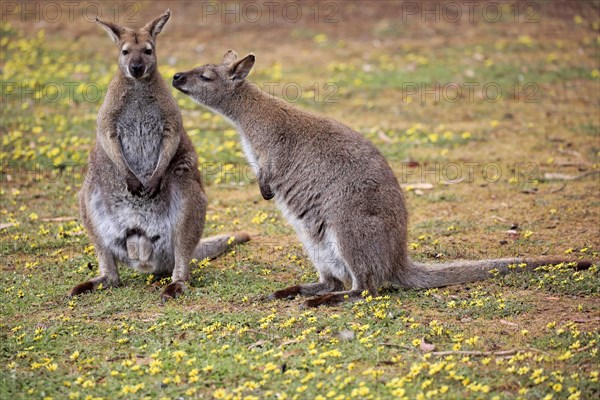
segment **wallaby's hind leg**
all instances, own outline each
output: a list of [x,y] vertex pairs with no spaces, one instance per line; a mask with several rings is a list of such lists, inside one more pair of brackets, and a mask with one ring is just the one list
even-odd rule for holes
[[277,291],[268,296],[267,300],[286,299],[292,299],[299,295],[308,296],[315,296],[342,290],[344,286],[342,282],[336,278],[331,276],[321,276],[321,281],[317,283],[302,284],[288,287]]
[[349,279],[345,272],[345,266],[343,261],[339,256],[336,243],[332,241],[326,241],[316,242],[307,238],[303,245],[311,261],[319,273],[320,281],[316,283],[302,284],[288,287],[273,293],[268,297],[269,300],[280,299],[292,299],[299,295],[308,296],[316,296],[343,290],[344,288],[344,283],[342,279]]
[[[161,297],[163,302],[167,300],[176,298],[186,290],[186,284],[190,278],[190,272],[189,265],[204,228],[204,218],[199,216],[205,215],[207,200],[198,183],[194,181],[184,181],[179,184],[188,186],[187,190],[188,196],[182,197],[179,202],[172,202],[173,209],[169,211],[176,215],[176,222],[173,227],[174,243],[174,268],[172,274],[172,282],[166,286],[162,293]],[[180,190],[180,195],[184,192],[177,187],[173,190]],[[193,189],[191,186],[197,186]]]
[[69,293],[69,297],[77,296],[83,293],[90,292],[96,289],[101,284],[104,286],[120,286],[121,284],[116,263],[114,258],[110,252],[105,249],[101,248],[96,245],[96,251],[99,262],[99,269],[100,275],[97,277],[85,282],[79,284],[73,287]]
[[[351,290],[345,291],[335,291],[307,300],[303,303],[303,307],[333,306],[348,301],[356,301],[362,298],[363,292],[367,292],[373,296],[377,296],[378,288],[374,274],[372,262],[383,262],[376,257],[365,254],[364,250],[350,246],[344,247],[338,246],[338,241],[333,242],[333,253],[330,258],[337,262],[329,264],[338,273],[344,273],[349,276],[352,282],[352,286]],[[357,243],[357,241],[348,241],[348,243]]]

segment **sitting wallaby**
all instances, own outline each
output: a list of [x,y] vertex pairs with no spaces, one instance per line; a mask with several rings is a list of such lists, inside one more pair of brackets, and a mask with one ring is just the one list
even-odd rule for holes
[[[260,90],[257,86],[245,80],[255,62],[252,53],[239,61],[234,51],[228,51],[220,64],[204,66],[174,75],[173,86],[199,103],[221,114],[234,123],[240,135],[245,153],[256,173],[262,196],[267,200],[274,197],[281,211],[295,229],[319,274],[320,282],[293,286],[273,293],[271,299],[291,298],[297,295],[318,296],[305,302],[304,306],[334,305],[348,299],[357,300],[365,290],[375,297],[384,283],[417,288],[438,287],[485,279],[493,269],[503,274],[511,270],[510,265],[526,263],[528,269],[564,261],[553,259],[526,259],[512,258],[476,261],[460,261],[442,264],[423,264],[412,262],[407,253],[407,211],[402,191],[390,167],[380,152],[360,134],[338,122],[303,111]],[[579,262],[579,267],[589,266],[590,262]],[[344,290],[347,283],[351,285],[350,290]]]
[[184,130],[180,113],[168,86],[157,71],[155,41],[170,16],[169,9],[163,15],[136,31],[96,19],[119,46],[118,72],[109,85],[105,100],[98,113],[97,140],[89,158],[89,168],[79,196],[81,218],[98,255],[100,276],[76,286],[69,292],[71,296],[94,290],[98,285],[113,286],[120,284],[117,263],[121,263],[141,272],[172,276],[172,281],[162,292],[162,300],[176,297],[185,290],[185,284],[190,278],[189,263],[193,257],[198,259],[213,258],[227,250],[230,244],[250,240],[246,233],[237,234],[232,241],[229,235],[221,235],[199,241],[203,231],[207,202],[198,168],[196,152],[190,139]]

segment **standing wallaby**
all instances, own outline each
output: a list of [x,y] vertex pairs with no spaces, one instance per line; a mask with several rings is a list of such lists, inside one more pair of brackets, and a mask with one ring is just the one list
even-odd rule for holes
[[[318,296],[305,302],[304,306],[334,305],[347,299],[358,300],[365,290],[375,297],[379,288],[386,282],[407,287],[423,288],[444,286],[489,278],[491,269],[504,274],[512,270],[509,265],[527,263],[527,269],[565,261],[554,259],[525,259],[513,258],[477,261],[460,261],[442,264],[420,264],[410,260],[407,249],[407,212],[404,197],[392,170],[380,152],[358,133],[338,122],[303,111],[262,91],[253,84],[245,80],[255,62],[254,54],[238,60],[234,51],[228,51],[219,65],[207,65],[173,76],[173,86],[199,103],[223,115],[237,127],[247,157],[256,172],[262,196],[267,200],[274,197],[282,212],[295,229],[319,274],[320,282],[293,286],[273,293],[271,299],[291,298],[297,295]],[[590,262],[580,260],[578,267],[588,267]],[[344,290],[347,284],[351,285],[350,290]]]
[[239,243],[249,240],[248,234],[237,234],[232,241],[229,235],[221,235],[198,242],[203,231],[207,201],[203,188],[193,144],[184,130],[180,113],[168,86],[157,71],[155,41],[170,16],[169,9],[163,15],[136,31],[96,19],[119,46],[118,72],[109,85],[105,100],[98,113],[97,140],[89,158],[89,168],[79,196],[81,218],[98,255],[100,276],[76,286],[69,292],[71,296],[94,290],[98,285],[113,286],[120,284],[117,263],[122,263],[141,272],[172,276],[172,282],[163,290],[162,299],[174,298],[185,290],[185,282],[190,279],[189,262],[194,257],[198,259],[213,258],[225,251],[231,243]]

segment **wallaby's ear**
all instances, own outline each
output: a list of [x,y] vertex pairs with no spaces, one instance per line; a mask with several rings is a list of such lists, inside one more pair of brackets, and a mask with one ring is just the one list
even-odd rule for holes
[[227,65],[229,65],[236,61],[238,58],[238,54],[233,50],[228,50],[223,57],[222,62],[222,64]]
[[145,25],[142,29],[146,31],[151,35],[154,40],[156,37],[162,30],[167,21],[169,20],[171,13],[170,9],[167,9],[161,16]]
[[253,66],[255,62],[255,58],[254,54],[250,54],[241,60],[235,62],[230,66],[229,71],[229,75],[230,79],[235,80],[242,80],[246,78]]
[[111,38],[115,43],[118,43],[122,35],[126,30],[126,29],[115,24],[110,22],[106,22],[101,20],[97,17],[96,18],[96,22],[101,26],[104,28]]

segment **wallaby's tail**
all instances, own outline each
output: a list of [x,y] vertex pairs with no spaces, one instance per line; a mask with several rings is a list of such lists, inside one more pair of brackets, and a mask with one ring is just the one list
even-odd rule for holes
[[574,263],[573,268],[579,270],[589,268],[593,263],[588,260],[571,260],[556,258],[541,258],[514,258],[492,259],[476,261],[459,261],[444,263],[427,264],[412,262],[399,279],[402,286],[417,288],[426,288],[441,287],[488,279],[496,275],[503,275],[511,272],[524,271],[531,271],[541,266],[556,265],[563,263]]
[[250,240],[250,235],[244,232],[240,232],[233,234],[223,234],[201,239],[194,252],[193,257],[199,260],[206,259],[204,258],[214,259],[229,249],[233,245],[246,242]]

